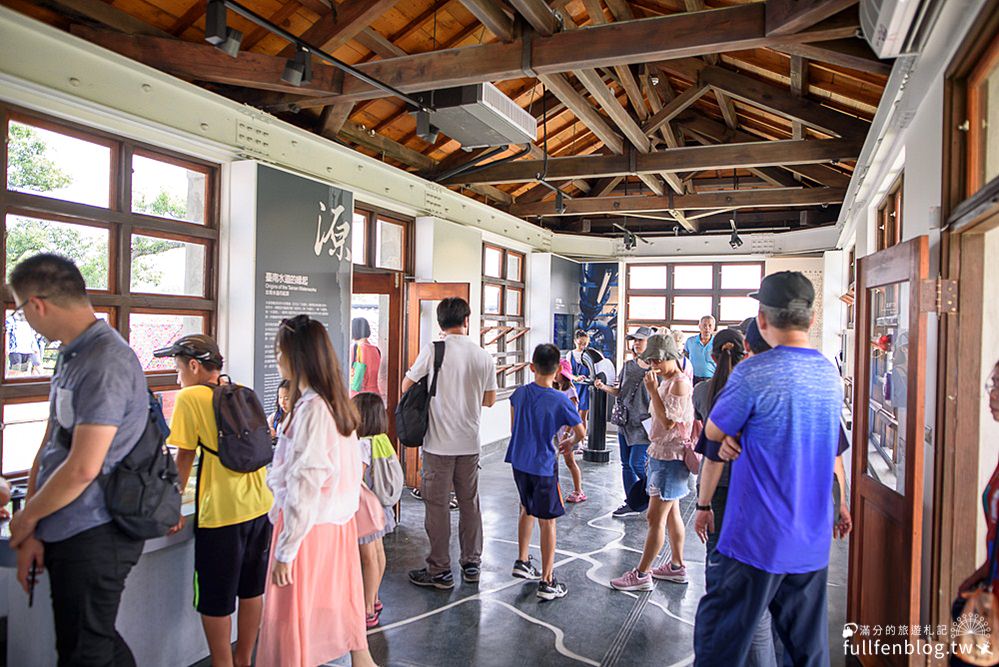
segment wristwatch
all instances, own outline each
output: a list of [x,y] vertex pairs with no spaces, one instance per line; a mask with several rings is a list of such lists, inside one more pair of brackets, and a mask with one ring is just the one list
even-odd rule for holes
[[706,505],[696,504],[696,510],[699,511],[712,511],[712,508],[710,504]]

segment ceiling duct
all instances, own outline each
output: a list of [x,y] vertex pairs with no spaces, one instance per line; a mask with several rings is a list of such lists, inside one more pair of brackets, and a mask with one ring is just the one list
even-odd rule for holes
[[884,59],[919,53],[944,3],[942,0],[861,0],[859,12],[862,34],[878,57]]
[[537,120],[489,82],[419,93],[412,95],[429,110],[416,111],[418,130],[421,138],[428,139],[435,136],[438,131],[457,141],[466,149],[531,143],[537,139]]

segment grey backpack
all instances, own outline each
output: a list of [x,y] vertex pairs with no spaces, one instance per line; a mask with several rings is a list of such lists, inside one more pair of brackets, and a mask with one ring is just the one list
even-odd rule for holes
[[395,451],[387,435],[379,434],[371,438],[371,460],[370,469],[372,485],[371,490],[384,507],[393,507],[398,503],[402,493],[404,484],[404,476],[402,468]]

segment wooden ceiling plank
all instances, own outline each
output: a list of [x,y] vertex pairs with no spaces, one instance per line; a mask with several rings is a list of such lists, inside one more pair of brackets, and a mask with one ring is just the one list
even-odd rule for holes
[[196,22],[199,18],[205,14],[205,5],[200,0],[196,0],[193,4],[171,27],[168,32],[176,37],[181,35]]
[[680,206],[684,210],[706,210],[724,208],[782,207],[841,203],[846,193],[845,189],[833,188],[809,188],[805,189],[785,189],[728,191],[682,195],[671,197],[637,196],[588,198],[575,198],[565,202],[565,211],[561,214],[557,211],[553,202],[515,203],[509,209],[510,214],[520,217],[540,217],[562,215],[576,215],[660,211],[666,211]]
[[[622,87],[625,91],[632,106],[640,120],[644,121],[649,116],[642,93],[637,81],[629,66],[625,65],[614,66],[614,72],[616,73]],[[592,23],[596,25],[606,24],[607,22],[599,0],[583,0]]]
[[[549,158],[547,165],[548,180],[626,175],[773,166],[787,164],[828,162],[844,159],[855,159],[864,143],[861,139],[791,140],[696,146],[665,150],[647,154],[584,156]],[[545,167],[540,160],[521,160],[488,167],[474,173],[459,175],[445,181],[446,184],[487,183],[512,183],[530,180]]]
[[887,77],[891,73],[892,63],[877,58],[863,39],[859,38],[853,38],[810,43],[782,45],[778,50],[794,57],[802,57],[829,64]]
[[623,138],[608,125],[599,114],[568,81],[563,75],[543,75],[539,77],[546,87],[557,97],[607,146],[617,153],[623,152],[624,148]]
[[766,7],[766,35],[783,35],[797,33],[809,28],[856,4],[859,0],[767,0]]
[[[531,71],[543,74],[558,73],[597,66],[659,61],[711,53],[778,45],[789,40],[797,42],[809,40],[815,36],[811,32],[778,38],[767,38],[763,33],[763,11],[762,2],[710,10],[704,13],[687,13],[592,27],[585,30],[568,31],[534,38],[531,50]],[[433,88],[480,82],[523,78],[529,74],[525,68],[523,44],[518,40],[509,44],[493,43],[364,63],[356,66],[366,74],[409,93]],[[384,92],[355,79],[347,79],[342,100],[320,99],[305,102],[309,106],[319,106],[342,101],[358,101],[387,96]]]
[[322,136],[332,137],[336,136],[348,119],[355,105],[348,103],[331,105],[323,109],[320,118],[320,122],[318,128],[318,133]]
[[[260,42],[265,38],[273,33],[261,26],[255,26],[253,30],[249,31],[244,37],[241,47],[242,50],[251,51]],[[271,22],[276,24],[281,25],[295,13],[298,9],[295,2],[288,2],[276,12],[268,17]]]
[[505,43],[514,40],[513,21],[494,0],[461,0],[462,4],[491,32],[499,39]]
[[798,98],[782,88],[718,67],[707,67],[699,73],[699,80],[702,84],[721,89],[730,96],[752,105],[758,106],[772,112],[803,123],[820,131],[844,137],[859,136],[865,135],[869,126],[866,122],[839,112],[804,98]]

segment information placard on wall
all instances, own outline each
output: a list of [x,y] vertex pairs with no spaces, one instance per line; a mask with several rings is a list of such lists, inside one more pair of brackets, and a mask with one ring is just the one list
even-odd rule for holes
[[345,190],[261,165],[258,169],[257,181],[255,326],[254,365],[255,389],[269,411],[274,404],[280,377],[274,355],[274,340],[282,320],[303,314],[326,324],[345,373],[349,339],[351,274],[350,233],[353,209],[353,194]]

